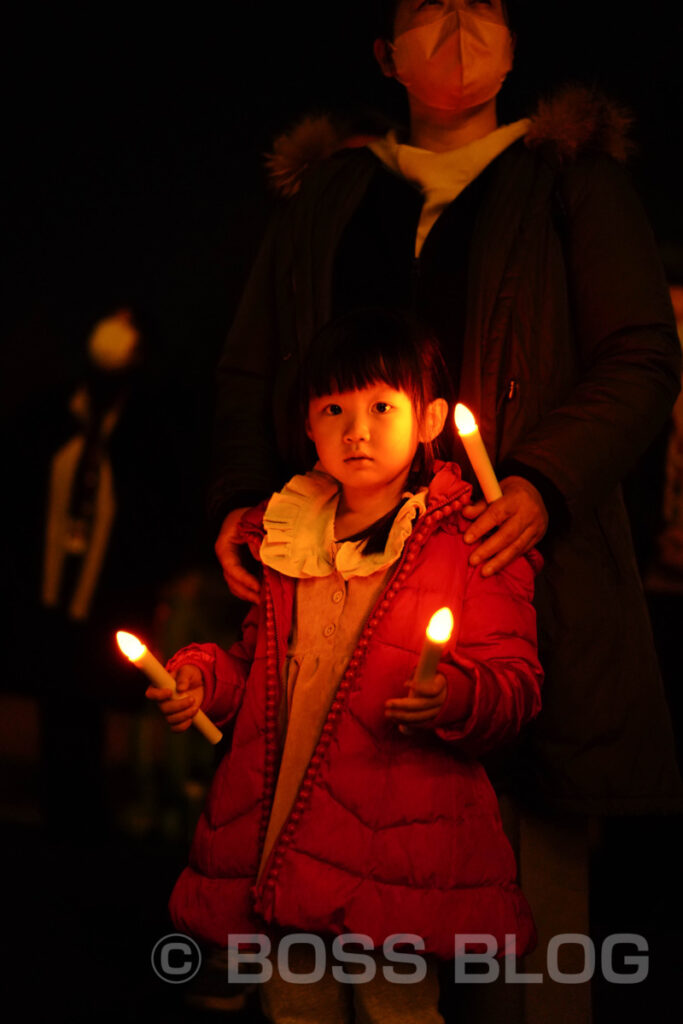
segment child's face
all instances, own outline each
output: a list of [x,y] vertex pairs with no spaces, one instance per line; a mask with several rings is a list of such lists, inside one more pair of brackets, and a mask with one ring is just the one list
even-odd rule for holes
[[319,460],[326,472],[338,480],[344,489],[372,491],[394,483],[401,488],[406,481],[419,442],[419,428],[412,400],[405,391],[395,389],[384,383],[375,383],[363,389],[314,397],[309,403],[307,433],[315,445]]

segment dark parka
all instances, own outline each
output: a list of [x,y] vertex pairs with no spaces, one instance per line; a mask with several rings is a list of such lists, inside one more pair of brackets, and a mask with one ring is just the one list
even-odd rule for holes
[[[618,111],[581,90],[569,90],[539,110],[526,136],[498,157],[474,228],[469,257],[466,330],[459,396],[477,415],[485,441],[502,475],[513,473],[548,482],[562,496],[561,511],[544,544],[545,568],[536,585],[539,641],[546,678],[543,712],[500,766],[489,766],[499,787],[512,788],[527,800],[582,814],[681,810],[683,802],[670,725],[619,483],[666,421],[680,386],[680,353],[667,288],[650,228],[623,167],[624,145]],[[335,246],[378,166],[374,155],[355,140],[335,140],[327,123],[310,121],[278,145],[273,170],[287,199],[275,215],[251,274],[220,363],[216,435],[216,472],[209,502],[217,522],[229,509],[252,503],[275,488],[289,471],[296,374],[313,335],[329,318]]]

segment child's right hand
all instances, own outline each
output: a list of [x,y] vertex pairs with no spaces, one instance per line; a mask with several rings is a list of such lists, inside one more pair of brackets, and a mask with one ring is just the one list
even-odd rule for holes
[[192,720],[201,706],[204,695],[204,680],[201,670],[195,665],[187,664],[180,667],[171,673],[176,681],[177,695],[173,695],[171,690],[150,685],[145,692],[147,698],[157,702],[171,729],[178,732],[184,731],[190,727]]

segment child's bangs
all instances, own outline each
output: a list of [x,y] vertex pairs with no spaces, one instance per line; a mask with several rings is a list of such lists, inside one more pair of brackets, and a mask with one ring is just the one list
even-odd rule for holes
[[423,389],[419,355],[413,338],[408,336],[404,325],[402,330],[396,329],[401,322],[392,316],[367,314],[363,317],[345,318],[321,333],[317,344],[310,348],[306,373],[309,397],[319,397],[331,393],[363,389],[377,383],[385,383],[397,390],[402,390],[411,396],[417,407],[422,405]]
[[402,390],[415,399],[417,373],[414,367],[405,365],[405,361],[388,359],[381,352],[364,350],[353,353],[338,353],[338,358],[330,361],[327,365],[310,369],[314,371],[309,373],[310,397],[319,397],[330,393],[360,390],[373,385],[384,383],[396,390]]

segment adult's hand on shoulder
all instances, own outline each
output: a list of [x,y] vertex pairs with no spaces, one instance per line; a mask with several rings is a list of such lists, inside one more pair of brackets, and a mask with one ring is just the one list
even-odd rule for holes
[[489,576],[497,572],[539,543],[545,534],[548,526],[548,512],[538,489],[523,477],[511,476],[501,481],[502,497],[488,505],[484,500],[464,507],[461,514],[473,521],[464,534],[465,543],[478,545],[468,560],[472,566],[482,564],[482,576]]
[[247,508],[239,508],[230,512],[225,518],[215,544],[215,552],[223,570],[223,574],[230,590],[238,598],[255,603],[259,600],[260,585],[258,580],[244,568],[240,556],[241,543],[237,540],[238,525]]

